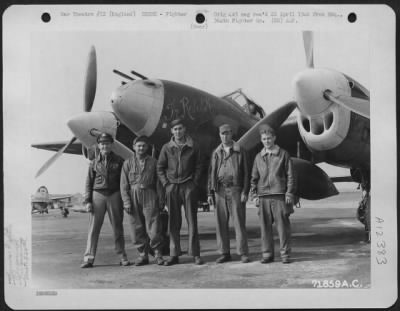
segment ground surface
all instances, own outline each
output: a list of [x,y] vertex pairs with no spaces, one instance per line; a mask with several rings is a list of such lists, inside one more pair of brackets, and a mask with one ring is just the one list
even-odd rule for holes
[[[86,243],[88,219],[88,214],[71,212],[68,218],[63,218],[59,210],[50,210],[48,215],[32,214],[32,284],[38,288],[66,289],[81,288],[271,288],[311,288],[318,285],[323,286],[323,281],[328,280],[357,285],[365,288],[370,286],[370,245],[362,242],[365,238],[364,226],[358,222],[355,216],[360,197],[360,193],[343,193],[338,196],[320,201],[302,201],[302,207],[291,216],[292,228],[292,263],[287,265],[281,264],[279,256],[279,241],[275,235],[276,262],[268,264],[260,264],[260,234],[257,210],[252,204],[247,205],[247,227],[251,263],[241,264],[238,255],[233,255],[233,261],[225,264],[216,264],[216,246],[214,212],[199,212],[198,217],[202,258],[207,262],[201,266],[193,266],[191,257],[185,254],[181,256],[179,265],[167,267],[152,264],[140,267],[119,267],[119,258],[114,254],[111,227],[106,217],[100,237],[95,267],[91,269],[79,269]],[[130,242],[128,227],[125,219],[126,248],[130,260],[134,260],[138,254]],[[181,233],[182,250],[187,250],[187,229],[185,221]],[[235,254],[234,232],[231,230],[231,253]]]

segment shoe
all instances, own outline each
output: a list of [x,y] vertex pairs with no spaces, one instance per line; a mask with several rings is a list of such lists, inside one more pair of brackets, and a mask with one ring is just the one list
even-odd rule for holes
[[141,256],[139,257],[135,260],[135,266],[141,266],[145,265],[149,263],[148,257]]
[[229,254],[223,254],[221,257],[217,258],[216,263],[224,263],[230,261],[231,261],[231,255]]
[[164,265],[165,261],[164,260],[161,256],[157,257],[156,258],[156,264],[159,265]]
[[265,264],[273,262],[275,260],[271,257],[263,257],[260,261],[260,263]]
[[169,266],[177,264],[179,264],[179,257],[175,256],[172,256],[168,258],[164,263],[165,266]]
[[93,263],[89,262],[85,262],[81,264],[80,268],[92,268],[93,267]]
[[242,255],[241,258],[241,262],[244,263],[249,263],[250,261],[249,257],[245,255]]
[[286,257],[284,257],[283,259],[282,257],[282,262],[283,264],[287,264],[291,263],[291,262],[290,258]]
[[120,262],[120,266],[130,266],[131,265],[130,261],[126,259],[122,259]]
[[204,263],[200,256],[194,256],[194,264],[197,265],[202,265]]
[[149,246],[148,250],[149,254],[154,257],[155,255],[155,251],[151,248]]

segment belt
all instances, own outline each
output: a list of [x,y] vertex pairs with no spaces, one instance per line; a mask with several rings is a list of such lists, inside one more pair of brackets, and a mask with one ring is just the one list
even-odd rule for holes
[[221,186],[225,187],[226,188],[233,187],[234,185],[234,183],[232,182],[219,182],[218,185]]
[[132,190],[135,189],[139,188],[140,189],[152,189],[156,188],[152,185],[142,184],[133,184],[130,186]]

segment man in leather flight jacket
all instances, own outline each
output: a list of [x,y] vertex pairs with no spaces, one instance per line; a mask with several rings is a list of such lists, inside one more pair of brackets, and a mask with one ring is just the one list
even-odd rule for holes
[[188,226],[189,233],[188,248],[188,254],[194,257],[194,262],[197,266],[203,263],[200,257],[200,252],[199,237],[197,223],[198,192],[197,187],[201,176],[202,166],[202,162],[198,145],[186,133],[186,128],[182,119],[176,119],[171,122],[171,132],[173,136],[170,142],[166,143],[162,148],[158,159],[157,168],[157,174],[165,190],[166,200],[169,216],[170,252],[170,258],[165,263],[166,266],[178,264],[181,252],[180,243],[180,232],[182,220],[181,209],[183,203]]
[[251,190],[252,196],[257,196],[259,208],[259,213],[261,228],[261,240],[262,256],[261,263],[268,263],[274,261],[274,245],[272,224],[275,222],[279,234],[280,244],[280,254],[283,263],[290,263],[291,241],[291,230],[289,218],[290,214],[293,213],[293,206],[295,194],[295,180],[293,168],[289,153],[275,144],[276,137],[275,130],[268,125],[260,126],[260,135],[264,148],[257,154],[255,158],[251,175]]
[[123,163],[123,159],[111,151],[111,146],[113,142],[112,136],[106,133],[102,133],[97,140],[100,152],[96,158],[90,164],[88,174],[86,181],[84,205],[86,203],[86,210],[90,213],[89,224],[89,230],[86,250],[84,256],[84,261],[80,268],[92,268],[95,259],[98,241],[105,214],[107,211],[114,234],[115,249],[120,258],[120,265],[125,266],[130,265],[125,250],[125,246],[123,224],[123,212],[122,201],[120,191],[120,176]]
[[247,152],[232,140],[232,127],[228,124],[224,124],[219,127],[221,143],[213,152],[211,158],[210,170],[208,188],[208,204],[215,205],[216,225],[216,231],[218,250],[222,256],[217,259],[216,263],[223,263],[231,260],[230,252],[229,229],[229,217],[232,216],[235,230],[237,254],[241,256],[241,261],[245,263],[249,262],[248,253],[248,244],[245,224],[247,195],[249,191],[249,169]]

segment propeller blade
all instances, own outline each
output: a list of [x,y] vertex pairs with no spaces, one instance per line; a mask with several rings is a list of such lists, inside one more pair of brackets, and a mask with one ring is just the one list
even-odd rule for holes
[[276,130],[278,130],[281,125],[288,117],[297,106],[297,103],[292,101],[280,107],[259,121],[240,138],[238,142],[241,146],[248,150],[250,150],[255,147],[260,143],[259,132],[259,128],[261,125],[268,124]]
[[312,68],[314,67],[313,56],[314,58],[313,51],[313,35],[312,31],[304,31],[303,34],[303,39],[306,57],[306,64],[308,68]]
[[35,177],[36,178],[38,177],[52,165],[63,153],[77,138],[75,137],[73,137],[68,143],[55,154],[42,166],[36,174]]
[[324,93],[324,97],[329,100],[350,110],[364,117],[369,119],[370,117],[370,104],[369,100],[363,99],[358,98],[345,95],[338,95],[327,89]]
[[89,53],[88,58],[87,66],[85,83],[84,98],[84,111],[87,112],[91,111],[93,104],[96,92],[97,74],[97,70],[96,51],[94,46],[92,46]]
[[120,142],[114,138],[114,142],[111,149],[112,149],[113,152],[117,154],[124,159],[124,160],[129,158],[133,155],[133,151]]
[[302,198],[310,200],[317,200],[329,197],[338,194],[338,191],[331,179],[321,168],[314,164],[308,161],[302,159],[296,158],[291,158],[292,160],[294,172],[295,172],[297,188],[296,195]]

